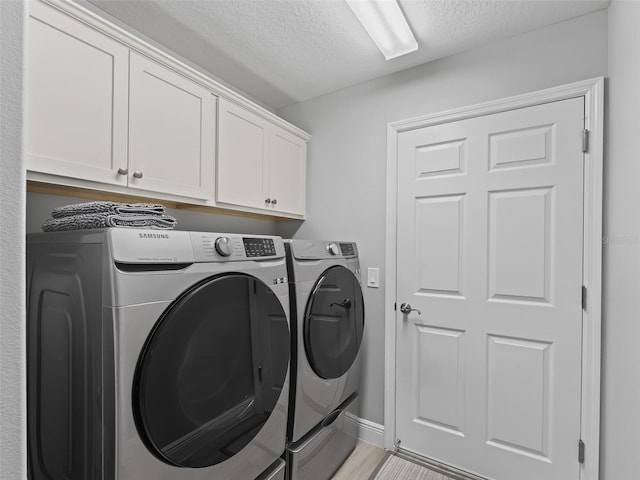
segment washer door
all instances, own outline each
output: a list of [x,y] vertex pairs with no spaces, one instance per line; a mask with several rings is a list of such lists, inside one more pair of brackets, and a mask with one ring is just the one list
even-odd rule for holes
[[289,362],[289,331],[286,315],[278,298],[266,284],[251,276],[234,273],[212,277],[188,290],[170,305],[159,320],[147,340],[136,367],[133,389],[133,410],[139,434],[151,452],[167,463],[183,467],[205,467],[220,463],[234,455],[250,442],[264,425],[276,405],[285,381]]
[[338,378],[347,372],[355,360],[362,341],[364,325],[364,306],[361,288],[357,278],[350,270],[342,266],[333,266],[323,272],[314,286],[306,306],[304,326],[304,341],[307,357],[312,368],[316,374],[325,379]]

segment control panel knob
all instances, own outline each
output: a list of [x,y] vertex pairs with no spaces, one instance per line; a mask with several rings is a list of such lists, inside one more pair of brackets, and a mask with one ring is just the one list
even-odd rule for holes
[[335,243],[329,243],[326,248],[327,248],[327,251],[332,255],[337,255],[340,253],[340,249],[338,245]]
[[215,241],[215,248],[218,254],[224,257],[230,256],[233,252],[233,247],[231,239],[228,237],[218,237]]

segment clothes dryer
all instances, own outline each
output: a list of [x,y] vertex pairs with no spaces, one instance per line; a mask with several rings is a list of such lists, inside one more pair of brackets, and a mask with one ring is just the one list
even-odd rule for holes
[[360,352],[364,329],[364,308],[357,245],[353,242],[285,240],[287,256],[292,320],[292,386],[290,394],[287,459],[288,463],[288,478],[292,480],[328,480],[356,445],[356,432],[350,428],[345,415],[348,410],[354,416],[358,415],[360,375]]
[[280,237],[130,229],[99,230],[28,235],[28,466],[30,479],[109,480],[186,480],[282,478],[284,474],[280,458],[284,454],[289,380],[289,301],[284,246]]

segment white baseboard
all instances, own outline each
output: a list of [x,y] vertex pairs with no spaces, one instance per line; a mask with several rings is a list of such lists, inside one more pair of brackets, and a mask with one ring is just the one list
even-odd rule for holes
[[348,412],[345,414],[345,422],[347,423],[347,427],[349,431],[357,432],[357,438],[366,442],[383,448],[384,432],[384,427],[381,425],[358,417]]

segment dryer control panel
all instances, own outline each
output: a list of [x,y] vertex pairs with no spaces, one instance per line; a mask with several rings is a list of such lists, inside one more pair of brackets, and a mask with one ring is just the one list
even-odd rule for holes
[[304,260],[316,260],[342,258],[354,258],[358,256],[358,251],[356,242],[329,241],[312,241],[292,239],[293,240],[287,240],[294,258]]
[[247,236],[235,234],[225,234],[202,232],[190,232],[194,254],[197,262],[226,261],[237,261],[250,259],[255,260],[270,258],[279,258],[284,256],[284,245],[281,237],[261,236]]
[[137,264],[146,263],[164,264],[220,262],[282,258],[285,256],[284,243],[280,237],[255,235],[249,236],[234,234],[205,232],[163,231],[136,229],[109,229],[113,257],[116,262]]

